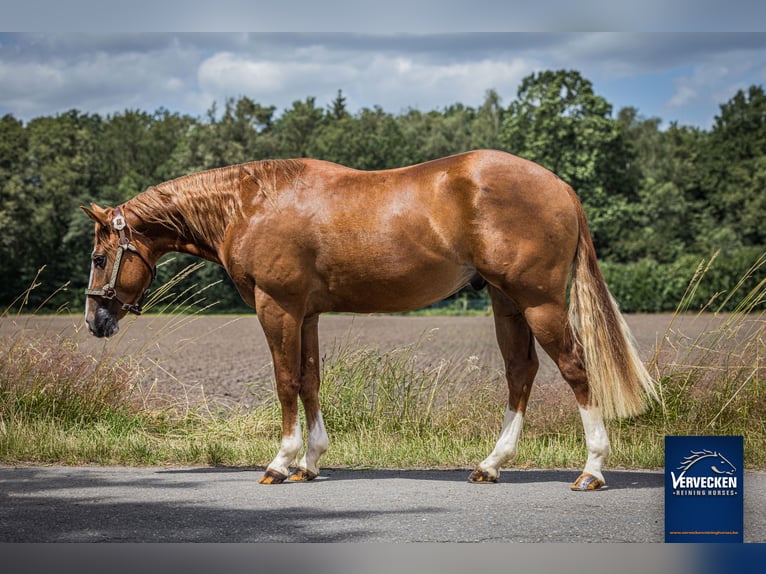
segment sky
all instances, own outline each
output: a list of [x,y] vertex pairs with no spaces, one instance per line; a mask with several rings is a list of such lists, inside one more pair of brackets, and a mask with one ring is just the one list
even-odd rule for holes
[[224,33],[106,32],[48,32],[0,33],[0,116],[10,114],[25,121],[74,109],[106,116],[134,108],[150,112],[162,108],[202,118],[215,101],[220,108],[227,98],[246,96],[262,104],[276,106],[278,113],[311,95],[319,106],[329,106],[340,88],[352,113],[364,107],[379,106],[395,115],[412,108],[427,111],[459,103],[478,108],[490,88],[498,91],[506,107],[516,96],[521,79],[545,69],[577,69],[613,107],[614,114],[627,105],[638,109],[640,116],[709,129],[720,107],[740,89],[766,84],[766,32],[489,32],[469,33],[458,31],[414,32],[228,32]]

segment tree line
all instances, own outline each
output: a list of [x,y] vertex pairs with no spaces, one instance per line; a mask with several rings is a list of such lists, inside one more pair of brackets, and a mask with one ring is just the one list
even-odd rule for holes
[[[366,170],[400,167],[472,149],[491,148],[504,150],[545,165],[573,186],[584,204],[605,275],[624,311],[671,311],[680,299],[699,261],[719,251],[709,286],[697,292],[698,306],[718,291],[731,287],[766,247],[766,93],[758,84],[737,92],[721,106],[710,129],[661,122],[661,118],[643,116],[632,106],[615,111],[606,99],[594,92],[592,83],[575,70],[559,70],[535,73],[523,79],[514,98],[506,106],[498,93],[490,89],[479,108],[458,103],[439,110],[408,109],[395,115],[377,106],[349,113],[343,93],[323,105],[310,96],[281,111],[244,96],[213,105],[203,118],[160,109],[153,112],[129,110],[104,117],[75,110],[24,122],[7,114],[0,121],[0,309],[5,308],[29,287],[41,267],[41,287],[28,294],[32,308],[47,299],[46,308],[68,307],[73,310],[83,307],[92,246],[92,225],[77,207],[92,201],[115,206],[154,184],[196,171],[260,159],[315,157]],[[221,280],[206,292],[218,312],[242,310],[244,306],[220,267],[206,264],[192,279],[201,286]],[[159,281],[167,280],[191,262],[187,256],[177,256],[161,267]],[[486,300],[485,294],[466,291],[461,297]],[[66,283],[67,288],[49,297],[52,291]]]

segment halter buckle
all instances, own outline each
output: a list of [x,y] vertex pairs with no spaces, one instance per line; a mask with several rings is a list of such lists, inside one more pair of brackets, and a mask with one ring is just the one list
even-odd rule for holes
[[118,211],[118,212],[114,217],[112,221],[113,227],[116,231],[122,231],[126,226],[126,221],[122,213]]

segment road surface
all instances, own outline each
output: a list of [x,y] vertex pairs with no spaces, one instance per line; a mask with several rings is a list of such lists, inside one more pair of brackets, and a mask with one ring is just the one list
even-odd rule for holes
[[[553,470],[505,470],[497,484],[479,485],[466,482],[467,470],[431,471],[357,470],[323,469],[323,474],[311,483],[264,486],[256,483],[263,470],[232,468],[10,467],[0,467],[0,542],[624,542],[663,542],[664,477],[660,471],[611,471],[606,474],[609,487],[601,492],[570,492],[569,485],[578,472]],[[766,541],[766,473],[745,473],[745,541]]]

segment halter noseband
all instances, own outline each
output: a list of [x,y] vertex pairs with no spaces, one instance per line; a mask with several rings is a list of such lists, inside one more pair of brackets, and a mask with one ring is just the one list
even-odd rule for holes
[[118,297],[116,290],[116,284],[123,255],[128,250],[134,253],[145,264],[152,274],[152,283],[156,278],[156,266],[152,266],[131,242],[130,238],[126,235],[125,230],[127,225],[120,206],[114,209],[114,217],[112,221],[113,228],[117,231],[119,236],[118,243],[118,248],[109,282],[100,289],[93,289],[89,288],[85,289],[85,294],[89,296],[95,296],[109,300],[113,299],[120,303],[123,310],[136,315],[140,315],[142,311],[142,305],[149,292],[149,288],[145,289],[137,302],[130,304],[123,301]]

